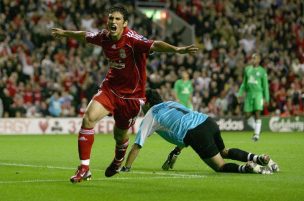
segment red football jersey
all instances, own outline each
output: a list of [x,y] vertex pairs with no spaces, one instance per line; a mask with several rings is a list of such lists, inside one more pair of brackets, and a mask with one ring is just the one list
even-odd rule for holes
[[104,55],[108,61],[109,68],[106,76],[103,81],[102,86],[109,87],[111,91],[119,97],[124,98],[144,98],[146,81],[146,60],[150,50],[153,40],[149,40],[132,30],[125,28],[122,37],[117,41],[112,41],[109,35],[109,32],[105,29],[101,31],[96,33],[88,32],[86,34],[86,41],[93,44],[101,46],[103,49]]

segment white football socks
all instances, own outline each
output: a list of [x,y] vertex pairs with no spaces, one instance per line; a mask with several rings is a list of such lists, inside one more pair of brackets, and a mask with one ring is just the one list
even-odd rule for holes
[[81,160],[81,165],[84,165],[89,166],[90,162],[90,159],[86,159],[88,160]]
[[261,119],[257,119],[256,121],[254,131],[255,129],[255,135],[260,135],[261,130],[262,120]]
[[256,124],[255,121],[254,117],[251,116],[251,117],[247,119],[247,122],[249,126],[253,129],[255,129]]

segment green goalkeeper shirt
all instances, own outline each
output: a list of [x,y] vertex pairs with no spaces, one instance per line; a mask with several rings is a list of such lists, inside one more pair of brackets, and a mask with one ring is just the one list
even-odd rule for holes
[[238,94],[238,96],[242,96],[242,95],[245,90],[246,94],[246,95],[253,96],[258,93],[262,93],[263,94],[263,98],[268,102],[269,102],[269,91],[267,74],[265,70],[262,66],[254,67],[251,65],[247,66],[246,67],[244,73],[243,81],[240,87]]
[[192,106],[192,104],[190,98],[191,97],[193,92],[193,88],[191,80],[185,81],[184,81],[181,79],[180,79],[176,81],[174,85],[174,90],[176,94],[177,98],[178,98],[180,103],[189,108],[193,107]]

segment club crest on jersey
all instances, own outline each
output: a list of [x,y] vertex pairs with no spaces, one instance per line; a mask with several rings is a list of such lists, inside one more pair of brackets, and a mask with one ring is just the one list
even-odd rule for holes
[[256,72],[256,76],[260,76],[260,72]]
[[126,53],[124,49],[119,49],[119,54],[120,58],[125,59],[126,57]]

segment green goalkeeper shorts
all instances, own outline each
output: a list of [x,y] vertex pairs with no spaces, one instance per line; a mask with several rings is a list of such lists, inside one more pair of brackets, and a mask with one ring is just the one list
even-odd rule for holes
[[264,102],[263,101],[263,94],[246,94],[244,105],[244,111],[249,113],[251,112],[258,111],[262,111],[263,109]]

